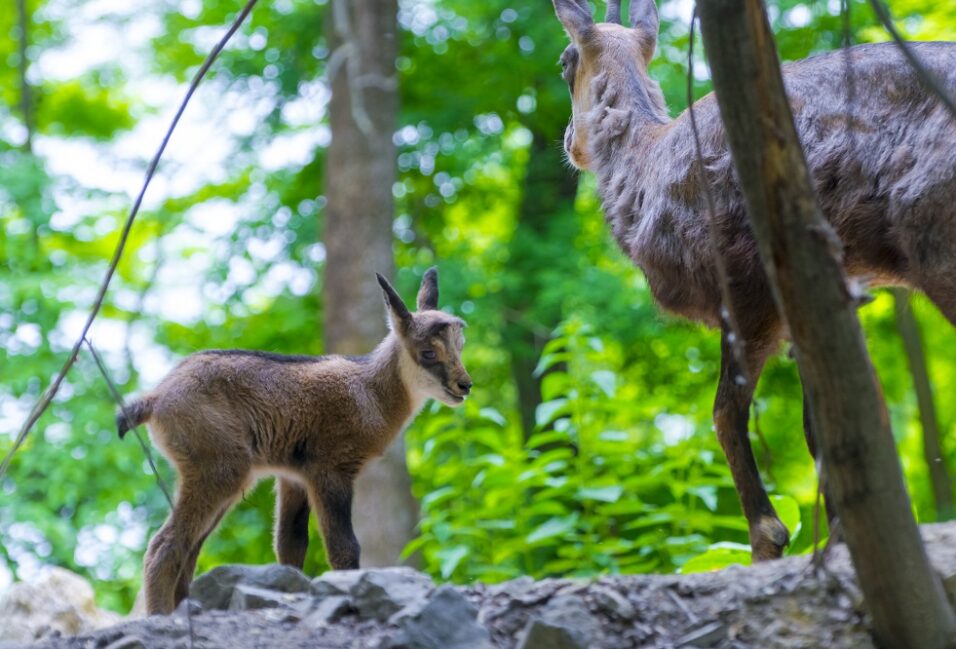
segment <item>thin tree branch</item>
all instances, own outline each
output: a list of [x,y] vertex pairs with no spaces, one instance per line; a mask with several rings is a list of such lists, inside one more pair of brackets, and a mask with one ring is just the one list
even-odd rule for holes
[[137,296],[136,306],[130,310],[126,323],[126,332],[123,349],[127,367],[131,376],[134,371],[134,367],[131,344],[132,327],[142,315],[147,295],[156,282],[165,260],[161,237],[163,233],[162,224],[158,224],[157,233],[155,237],[156,255],[152,269],[143,286]]
[[80,348],[101,308],[108,288],[123,253],[131,228],[142,203],[144,196],[172,134],[199,84],[224,47],[240,26],[255,5],[258,0],[248,0],[222,38],[211,51],[194,77],[156,152],[147,169],[143,184],[126,220],[110,264],[100,286],[85,324],[64,364],[50,385],[31,410],[16,439],[13,446],[0,465],[0,479],[5,475],[13,456],[23,443],[33,427],[52,402],[69,370],[76,361]]
[[[104,362],[94,347],[89,338],[83,338],[103,378],[112,397],[121,410],[125,410],[125,403],[123,398],[109,374]],[[171,509],[173,508],[173,502],[168,488],[160,473],[149,448],[140,434],[138,425],[131,429],[145,456],[157,483]],[[193,649],[194,643],[194,636],[191,605],[187,599],[185,606],[185,612],[187,619],[189,644],[189,649]]]
[[[104,362],[88,337],[83,339],[88,348],[100,372],[106,383],[111,396],[119,407],[125,411],[125,403],[123,398],[109,374]],[[144,441],[139,433],[139,427],[135,426],[132,430],[144,452],[148,463],[167,502],[172,509],[173,503],[170,492],[161,476],[155,463],[149,447]]]
[[929,71],[897,29],[887,6],[880,0],[869,0],[878,19],[886,30],[891,36],[916,73],[920,81],[934,94],[938,97],[954,118],[956,118],[956,101],[942,85],[937,77]]
[[729,329],[728,338],[739,372],[745,382],[750,382],[746,352],[731,298],[729,279],[725,261],[719,249],[716,222],[716,206],[712,191],[705,173],[705,166],[699,132],[694,109],[693,84],[694,29],[698,15],[695,3],[690,23],[689,36],[687,77],[687,91],[688,112],[694,140],[699,178],[707,205],[707,222],[711,252],[717,273],[722,302],[721,316]]

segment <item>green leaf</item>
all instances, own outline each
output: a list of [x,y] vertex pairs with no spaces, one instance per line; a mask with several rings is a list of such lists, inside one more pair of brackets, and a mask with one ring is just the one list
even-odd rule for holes
[[732,565],[738,565],[747,566],[751,565],[751,549],[749,545],[726,542],[713,544],[703,553],[687,561],[678,571],[682,574],[688,574],[706,572],[722,569]]
[[497,424],[501,427],[505,427],[507,423],[506,418],[502,415],[500,411],[492,407],[482,407],[479,412],[480,416]]
[[540,403],[535,410],[535,422],[538,427],[544,427],[551,423],[555,418],[566,411],[568,406],[568,399],[563,397]]
[[421,501],[422,508],[428,508],[439,504],[456,496],[456,491],[452,486],[447,486],[428,493]]
[[791,533],[789,538],[791,545],[799,533],[802,527],[799,505],[795,499],[789,496],[783,495],[771,495],[770,499],[781,521]]
[[617,375],[613,372],[609,370],[597,370],[591,373],[591,380],[604,392],[606,396],[610,398],[614,396],[616,392],[616,387]]
[[533,376],[536,378],[540,378],[548,369],[561,362],[567,361],[570,355],[565,352],[560,352],[558,353],[547,353],[542,355],[538,363],[533,371]]
[[562,536],[568,533],[573,529],[577,522],[579,517],[578,513],[574,513],[564,517],[552,517],[533,530],[526,538],[527,544],[534,544],[558,536]]
[[610,430],[605,430],[600,433],[598,437],[601,441],[616,442],[625,442],[630,439],[630,435],[626,431]]
[[717,508],[717,492],[716,488],[710,485],[702,485],[700,486],[692,486],[687,489],[688,492],[695,495],[701,499],[709,511],[716,512]]
[[462,545],[458,545],[450,548],[444,548],[435,553],[439,559],[442,578],[446,580],[450,578],[459,564],[469,553],[469,547]]
[[603,487],[583,487],[578,490],[577,497],[583,500],[595,500],[609,503],[613,503],[618,501],[623,493],[623,487],[619,485],[612,485]]

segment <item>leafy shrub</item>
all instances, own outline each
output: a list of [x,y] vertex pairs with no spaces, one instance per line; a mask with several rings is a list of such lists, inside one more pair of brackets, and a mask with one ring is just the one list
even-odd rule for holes
[[[544,375],[542,386],[545,401],[538,407],[536,431],[525,441],[517,422],[506,419],[497,409],[468,403],[462,410],[433,409],[415,428],[410,444],[410,466],[423,511],[420,535],[406,550],[421,553],[427,571],[453,581],[499,581],[527,574],[535,577],[673,571],[720,539],[746,542],[747,525],[740,513],[730,476],[710,429],[683,415],[661,412],[650,422],[635,417],[636,404],[641,397],[628,379],[619,350],[610,349],[582,320],[573,318],[562,325],[545,348],[537,371]],[[788,512],[799,521],[799,510],[793,500]]]

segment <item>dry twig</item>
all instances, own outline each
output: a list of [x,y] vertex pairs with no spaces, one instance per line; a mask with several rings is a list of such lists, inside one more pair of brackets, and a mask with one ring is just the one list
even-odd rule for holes
[[70,369],[76,361],[80,348],[101,308],[108,288],[125,248],[130,231],[141,206],[144,196],[172,134],[199,84],[224,47],[237,30],[255,5],[258,0],[248,0],[227,31],[207,57],[194,77],[156,152],[147,169],[143,184],[128,215],[108,269],[102,281],[87,319],[64,364],[47,389],[35,404],[18,434],[13,446],[0,464],[0,479],[4,476],[15,453],[21,447],[32,428],[50,405]]

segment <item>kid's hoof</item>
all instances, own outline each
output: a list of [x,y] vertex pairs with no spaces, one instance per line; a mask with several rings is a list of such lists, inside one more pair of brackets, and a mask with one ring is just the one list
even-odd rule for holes
[[754,563],[781,558],[784,548],[789,544],[789,532],[779,519],[769,516],[762,516],[756,526],[751,527],[750,534],[752,553],[752,558]]

